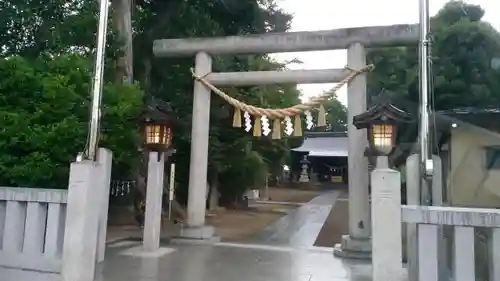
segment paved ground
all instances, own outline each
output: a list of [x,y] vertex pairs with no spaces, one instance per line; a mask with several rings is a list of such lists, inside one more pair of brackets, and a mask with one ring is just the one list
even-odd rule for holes
[[[271,281],[371,281],[371,264],[357,260],[347,261],[334,257],[330,248],[299,249],[288,247],[283,247],[219,243],[212,246],[204,245],[165,245],[162,256],[140,254],[140,242],[125,241],[112,244],[108,248],[105,262],[97,274],[95,281]],[[60,281],[60,277],[56,275],[40,275],[40,273],[19,272],[15,273],[2,269],[0,276],[0,281]],[[403,279],[398,279],[393,281],[403,281]]]
[[[339,191],[326,192],[295,209],[290,210],[287,214],[274,223],[270,225],[254,238],[250,241],[254,244],[274,245],[296,247],[309,247],[313,246],[322,227],[329,214],[331,209],[340,193]],[[330,245],[332,248],[334,245]]]
[[300,250],[291,248],[266,246],[243,245],[220,243],[214,246],[186,245],[169,246],[170,253],[158,258],[141,258],[125,255],[134,251],[132,244],[125,247],[117,247],[110,250],[103,272],[97,280],[102,281],[121,281],[125,280],[142,281],[277,281],[369,281],[371,268],[369,264],[360,262],[343,262],[332,255],[331,249]]
[[346,188],[339,189],[340,195],[331,209],[330,213],[324,223],[320,232],[319,233],[314,245],[322,247],[331,247],[337,243],[341,243],[341,236],[347,234],[349,230],[348,217],[348,196]]
[[[295,208],[302,203],[306,203],[320,194],[320,190],[308,190],[294,189],[283,187],[269,187],[268,193],[270,201],[279,204],[251,204],[251,208],[238,208],[234,209],[218,208],[212,210],[207,214],[206,223],[215,227],[222,241],[231,242],[246,242],[251,241],[254,236],[272,223],[279,219],[289,209]],[[134,214],[130,208],[121,206],[110,206],[110,225],[108,228],[108,240],[115,240],[118,238],[126,238],[130,237],[141,238],[143,233],[134,219]],[[162,229],[161,234],[163,239],[168,239],[178,234],[179,230],[179,225],[172,224],[165,215],[162,222]],[[182,220],[185,218],[174,214],[173,218]],[[270,202],[266,200],[265,203]]]

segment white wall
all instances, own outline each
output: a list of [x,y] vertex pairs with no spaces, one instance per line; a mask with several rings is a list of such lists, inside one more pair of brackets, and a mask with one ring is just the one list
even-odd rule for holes
[[482,147],[489,146],[500,145],[500,138],[493,135],[463,127],[453,129],[451,137],[451,166],[447,183],[452,205],[478,207],[500,207],[500,170],[488,170],[485,168],[486,164],[486,152]]

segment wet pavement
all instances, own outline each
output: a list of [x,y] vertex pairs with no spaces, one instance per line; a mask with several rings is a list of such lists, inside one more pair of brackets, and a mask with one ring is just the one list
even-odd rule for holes
[[[165,245],[163,256],[158,256],[140,257],[134,254],[140,253],[140,242],[122,241],[108,247],[104,264],[100,266],[95,281],[372,281],[370,263],[359,260],[342,260],[333,256],[331,248],[302,249],[261,245],[248,245],[224,243],[218,243],[214,245]],[[0,281],[61,281],[60,277],[56,275],[44,275],[32,272],[12,273],[2,269],[0,276]],[[395,279],[389,281],[407,281],[404,279]]]
[[[296,209],[267,228],[255,238],[252,244],[220,243],[209,245],[172,244],[164,245],[160,254],[143,253],[139,241],[121,241],[108,245],[105,262],[99,268],[95,281],[371,281],[371,265],[368,261],[356,260],[343,260],[334,256],[332,248],[313,247],[316,238],[334,203],[339,195],[339,192],[334,191],[325,193]],[[0,276],[0,281],[60,281],[60,276],[29,272],[11,272],[2,268]],[[407,279],[401,278],[393,281],[404,281]]]
[[107,259],[99,281],[135,280],[142,281],[252,281],[371,281],[371,264],[367,261],[355,260],[347,261],[334,257],[332,248],[313,247],[314,243],[340,192],[336,191],[329,191],[291,211],[259,234],[249,243],[242,244],[232,243],[217,243],[211,246],[205,245],[168,245],[167,251],[171,252],[160,258],[139,258],[127,255],[134,252],[138,245],[128,245],[132,249],[112,248],[109,253],[113,257]]
[[313,246],[320,231],[332,208],[341,191],[328,191],[295,209],[291,210],[284,216],[274,223],[267,227],[251,241],[254,244],[274,245],[295,247],[300,248]]
[[303,250],[281,247],[243,245],[219,243],[214,246],[200,245],[185,245],[169,246],[171,253],[159,258],[140,258],[124,255],[128,252],[122,248],[110,250],[110,258],[106,259],[103,273],[96,281],[120,281],[124,280],[145,281],[273,281],[370,281],[371,267],[369,263],[359,261],[353,262],[345,262],[333,256],[331,249]]

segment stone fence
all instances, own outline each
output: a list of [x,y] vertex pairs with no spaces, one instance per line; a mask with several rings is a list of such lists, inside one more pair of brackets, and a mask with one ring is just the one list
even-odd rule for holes
[[[418,267],[418,281],[436,281],[443,280],[466,281],[478,280],[476,265],[475,228],[490,228],[489,241],[487,241],[488,257],[485,261],[488,266],[489,280],[499,280],[500,276],[500,210],[490,209],[466,208],[431,206],[402,206],[402,221],[408,223],[417,225],[418,257],[417,263]],[[439,245],[443,243],[448,244],[442,239],[447,238],[452,241],[450,251],[451,255],[444,255],[445,259],[441,258],[440,250],[444,245]],[[442,226],[451,227],[452,232],[450,236],[445,237],[442,230]]]
[[[500,280],[500,210],[443,206],[441,168],[440,157],[433,156],[435,171],[432,181],[420,184],[418,155],[411,155],[407,161],[407,187],[408,205],[401,205],[401,178],[399,172],[377,163],[377,168],[371,172],[372,194],[372,247],[373,281],[401,280],[418,281],[439,281],[446,280],[463,281],[486,280]],[[486,229],[487,234],[481,243],[485,247],[478,247],[476,231]],[[420,197],[427,195],[432,198],[433,206],[419,205]],[[404,246],[406,253],[407,265],[403,268],[402,260],[403,256],[403,235],[406,231]],[[431,189],[425,188],[427,184],[433,184]],[[481,257],[481,263],[477,262],[477,256]]]
[[112,155],[109,150],[100,148],[97,162],[86,160],[79,162],[71,163],[68,190],[4,187],[0,187],[0,275],[2,280],[52,280],[75,281],[94,281],[96,264],[104,260],[104,255],[109,197]]
[[65,222],[67,198],[68,192],[64,190],[38,189],[22,188],[0,187],[0,266],[29,270],[34,270],[48,272],[60,272]]

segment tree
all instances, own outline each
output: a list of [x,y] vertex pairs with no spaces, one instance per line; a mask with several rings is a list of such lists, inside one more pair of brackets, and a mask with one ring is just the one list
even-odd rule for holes
[[[445,109],[468,106],[486,106],[498,103],[500,99],[500,70],[491,68],[491,60],[500,54],[500,34],[487,23],[480,20],[485,12],[479,6],[466,4],[461,1],[449,1],[431,21],[431,32],[433,40],[431,57],[433,63],[432,67],[434,104],[436,109]],[[418,101],[419,85],[418,54],[416,46],[369,50],[368,61],[377,67],[369,76],[369,93],[378,93],[384,90],[392,93],[396,99],[403,99],[415,105]]]
[[[154,39],[184,37],[237,35],[288,30],[291,16],[278,9],[273,0],[192,0],[148,1],[138,0],[132,2],[131,15],[134,78],[146,94],[170,102],[179,120],[174,126],[174,145],[177,150],[176,156],[180,195],[187,192],[187,183],[189,162],[193,80],[189,71],[193,59],[158,59],[151,53]],[[20,2],[12,0],[0,2],[0,43],[3,47],[1,56],[23,56],[27,68],[35,67],[34,62],[55,60],[61,62],[77,54],[82,62],[92,58],[95,48],[95,32],[97,24],[97,2],[70,0]],[[273,141],[265,139],[257,140],[243,131],[231,127],[232,108],[215,96],[211,103],[210,148],[210,180],[217,178],[232,179],[238,186],[238,195],[260,176],[245,172],[245,178],[238,176],[236,171],[251,170],[257,165],[264,166],[282,161],[288,150],[287,140]],[[103,141],[109,148],[114,148],[115,158],[125,155],[135,155],[137,150],[128,131],[112,131],[122,129],[119,124],[135,129],[138,125],[123,119],[140,111],[142,95],[137,86],[121,85],[123,81],[130,82],[132,74],[130,70],[130,25],[128,21],[128,5],[126,0],[112,0],[112,18],[109,26],[105,79],[115,83],[109,83],[106,89],[114,94],[104,93],[106,107],[111,97],[117,102],[120,97],[118,89],[129,89],[121,92],[137,93],[135,97],[123,95],[123,104],[115,107],[112,102],[109,109],[118,114],[113,118],[103,115],[103,122],[107,123]],[[235,97],[252,104],[279,107],[287,106],[298,102],[298,91],[294,85],[278,86],[223,89]],[[214,68],[220,71],[243,71],[259,69],[281,69],[285,66],[272,61],[265,55],[218,57],[214,61]],[[76,85],[75,96],[86,97],[90,78],[85,67],[85,77]],[[52,159],[50,154],[46,156],[49,162],[58,163],[69,162],[76,152],[84,147],[76,144],[70,149],[64,150],[68,159]],[[83,126],[88,117],[84,105],[78,116],[70,111],[65,114],[78,120]],[[81,143],[85,138],[85,125],[76,137]],[[22,177],[5,179],[18,182]],[[124,106],[127,113],[118,113]],[[8,89],[13,92],[16,86]],[[78,69],[70,69],[72,73]],[[31,182],[39,182],[33,178]],[[129,143],[125,148],[124,142]]]
[[[69,163],[74,161],[76,154],[84,148],[87,131],[91,74],[89,61],[77,55],[54,56],[41,56],[36,59],[27,59],[17,56],[0,59],[0,118],[4,120],[0,134],[0,148],[3,152],[0,156],[0,184],[10,186],[57,188],[67,188]],[[130,171],[130,159],[134,157],[135,151],[128,149],[137,137],[135,120],[141,99],[141,93],[137,87],[108,84],[104,86],[103,128],[102,143],[114,152],[114,173],[126,173]]]
[[333,132],[347,132],[347,109],[335,96],[324,103],[324,109],[325,107],[327,125],[326,130]]
[[[62,0],[21,1],[6,0],[0,3],[0,41],[3,47],[0,54],[5,56],[12,55],[34,58],[43,53],[57,54],[70,53],[76,51],[87,54],[92,51],[92,47],[94,43],[94,34],[96,29],[97,1]],[[116,51],[112,48],[110,54]]]
[[118,41],[121,45],[119,57],[117,59],[116,81],[129,84],[133,83],[133,41],[132,18],[132,6],[133,8],[132,0],[115,0],[111,2],[111,7],[113,14],[112,23],[113,21],[117,35]]

